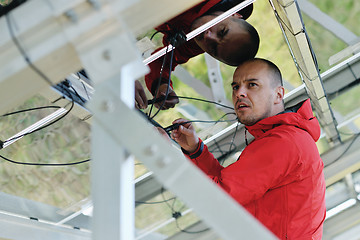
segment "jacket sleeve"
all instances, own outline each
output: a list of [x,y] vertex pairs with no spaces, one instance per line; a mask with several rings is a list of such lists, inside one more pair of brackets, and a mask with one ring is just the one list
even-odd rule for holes
[[192,158],[188,155],[192,162],[195,164],[215,182],[231,195],[235,199],[241,204],[245,205],[252,201],[256,200],[262,197],[267,191],[297,180],[301,177],[301,165],[299,162],[298,152],[292,143],[286,140],[280,141],[271,137],[252,142],[242,153],[237,162],[234,163],[225,168],[220,165],[219,163],[204,145],[203,151]]
[[[169,78],[170,73],[173,71],[178,64],[182,64],[186,62],[191,58],[200,54],[204,52],[192,39],[190,41],[180,46],[174,50],[172,67],[170,72],[170,59],[171,55],[169,52],[167,55],[162,74],[161,79],[161,83],[167,83]],[[149,64],[150,69],[150,73],[145,76],[146,85],[149,91],[154,95],[160,75],[160,73],[164,58],[164,56],[160,58]],[[155,52],[159,51],[162,48],[158,48]],[[172,85],[172,81],[170,81],[171,87]]]
[[220,165],[218,161],[208,149],[206,145],[204,144],[200,138],[199,139],[199,144],[197,149],[194,153],[190,154],[184,150],[182,149],[183,153],[196,165],[205,173],[214,180],[214,178],[213,177],[221,175],[221,171],[225,168],[224,167]]

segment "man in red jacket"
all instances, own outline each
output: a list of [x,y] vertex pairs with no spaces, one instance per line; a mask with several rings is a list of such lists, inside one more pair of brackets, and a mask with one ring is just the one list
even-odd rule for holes
[[[236,66],[246,59],[252,58],[256,55],[259,45],[259,37],[255,28],[245,21],[252,13],[253,6],[252,4],[244,9],[224,20],[188,42],[176,47],[174,54],[172,65],[170,70],[170,56],[167,56],[160,79],[160,73],[164,57],[160,58],[149,64],[151,72],[145,76],[145,81],[148,89],[153,95],[158,97],[165,96],[166,90],[168,86],[170,72],[179,64],[185,63],[191,58],[200,54],[206,52],[215,58],[229,65]],[[156,30],[164,34],[163,41],[164,46],[167,46],[170,42],[169,38],[180,31],[186,34],[204,24],[229,9],[244,1],[245,0],[207,0],[202,2],[185,12],[156,28]],[[166,101],[162,109],[166,109],[174,107],[178,100],[170,82],[168,97],[169,96],[173,97]],[[146,108],[147,104],[144,98],[145,94],[140,95],[141,89],[137,82],[136,96],[136,100],[140,108]],[[160,107],[163,103],[157,103],[156,106]]]
[[251,59],[241,64],[234,73],[232,85],[232,98],[238,120],[245,125],[247,130],[254,136],[254,140],[245,148],[236,162],[224,168],[218,162],[203,143],[196,135],[194,127],[184,119],[176,119],[173,123],[182,123],[178,129],[173,131],[171,135],[174,140],[179,143],[185,155],[195,164],[278,237],[282,239],[313,239],[320,240],[322,236],[322,228],[326,213],[325,202],[325,182],[323,172],[323,164],[315,143],[320,135],[320,127],[318,121],[313,115],[309,99],[285,111],[283,102],[284,90],[279,69],[272,62],[262,59]]

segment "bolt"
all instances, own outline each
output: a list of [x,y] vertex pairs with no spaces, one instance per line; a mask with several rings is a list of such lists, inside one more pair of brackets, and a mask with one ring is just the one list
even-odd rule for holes
[[110,100],[106,100],[102,102],[101,106],[101,110],[105,112],[113,112],[115,108],[113,102]]
[[66,16],[74,23],[78,22],[78,17],[76,13],[73,9],[69,9],[71,10],[67,10],[65,13],[65,17]]
[[88,0],[89,3],[97,10],[99,10],[101,7],[100,3],[96,0]]
[[145,149],[144,153],[148,155],[148,156],[152,156],[158,151],[158,147],[155,145],[151,145]]
[[103,53],[103,57],[104,59],[109,61],[111,59],[111,55],[109,50],[105,50]]
[[171,161],[169,157],[164,157],[160,158],[157,162],[158,167],[163,168],[168,165],[169,165],[169,164]]

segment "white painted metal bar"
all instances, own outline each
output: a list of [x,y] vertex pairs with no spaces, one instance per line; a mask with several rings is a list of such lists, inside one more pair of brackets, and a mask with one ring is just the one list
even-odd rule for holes
[[[136,240],[138,240],[142,239],[150,234],[175,221],[177,220],[175,218],[171,218],[162,222],[155,227],[154,227],[150,229],[146,229],[145,231],[139,232],[139,234],[140,235],[136,236]],[[190,209],[184,210],[186,211],[181,212],[181,216],[184,216],[192,212],[194,210]]]
[[20,215],[3,212],[0,212],[0,239],[7,239],[26,240],[30,239],[34,240],[53,239],[81,240],[91,240],[91,232],[84,230],[74,229],[69,226],[57,226],[53,223],[46,221],[31,220],[31,219]]
[[[128,153],[124,147],[116,143],[111,135],[108,131],[104,131],[102,124],[97,121],[93,121],[92,130],[92,197],[94,205],[93,218],[93,239],[101,239],[122,240],[129,240],[134,239],[135,229],[135,203],[134,172],[134,159],[132,155]],[[117,97],[128,104],[129,108],[133,108],[134,90],[134,81],[138,74],[143,74],[145,73],[140,56],[136,59],[136,49],[132,44],[129,37],[126,33],[122,32],[117,33],[115,32],[110,36],[104,37],[100,43],[90,49],[83,49],[80,44],[79,49],[80,53],[86,68],[92,76],[100,76],[95,72],[107,67],[110,71],[107,79],[91,78],[96,83],[95,88],[97,92],[106,89],[111,89]],[[94,109],[94,115],[102,116],[104,112],[112,113],[115,106],[109,101],[107,95],[95,94],[91,104],[100,104],[102,107]],[[99,51],[110,52],[111,48],[111,55],[104,58],[99,58],[97,62],[90,61],[87,57],[93,54],[97,55]],[[131,63],[127,63],[118,59],[125,55]],[[112,114],[108,118],[104,118],[103,121],[108,121],[112,118],[120,117]],[[140,67],[132,62],[138,60]]]
[[350,45],[354,43],[358,38],[358,36],[356,35],[344,26],[334,19],[320,10],[317,6],[307,0],[297,0],[300,7],[302,11],[325,28],[347,44],[348,45]]
[[336,127],[335,119],[331,108],[327,98],[325,92],[316,61],[316,57],[311,46],[311,44],[301,17],[301,13],[296,0],[287,0],[286,2],[279,0],[269,0],[272,6],[280,27],[282,31],[300,75],[304,83],[305,83],[308,94],[312,101],[314,110],[317,114],[318,119],[324,130],[328,141],[331,146],[340,143],[340,137]]
[[36,130],[60,117],[65,114],[68,110],[67,110],[63,108],[58,109],[58,110],[30,126],[16,134],[4,142],[3,148],[4,148],[19,140],[23,137],[24,134],[27,134]]
[[[227,103],[224,88],[222,76],[221,74],[219,61],[214,58],[208,54],[206,52],[205,55],[205,60],[208,70],[208,76],[212,91],[214,100],[219,103]],[[216,106],[217,108],[221,108],[217,105]]]
[[[203,25],[187,34],[186,37],[186,41],[188,41],[220,22],[225,19],[256,1],[257,0],[247,0],[237,5],[220,15]],[[168,46],[163,48],[144,60],[143,62],[146,66],[147,65],[152,62],[161,57],[167,53],[172,51],[172,50],[176,48],[170,44]]]

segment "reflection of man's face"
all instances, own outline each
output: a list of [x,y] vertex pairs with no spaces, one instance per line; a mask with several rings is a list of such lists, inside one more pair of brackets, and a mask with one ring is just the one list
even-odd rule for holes
[[236,70],[233,76],[232,89],[232,98],[236,114],[240,122],[248,126],[250,126],[263,119],[275,115],[274,105],[279,99],[278,91],[283,91],[283,86],[275,86],[273,76],[270,72],[266,63],[259,61],[254,61],[252,62],[247,62],[239,66]]
[[[245,42],[249,41],[249,34],[246,30],[243,25],[244,20],[242,20],[242,15],[236,14],[231,16],[214,26],[199,35],[195,39],[195,41],[201,49],[220,61],[232,65],[231,63],[236,59],[237,59],[237,54],[239,54],[241,46]],[[206,15],[199,18],[194,21],[191,28],[193,30],[208,22],[216,17],[223,12],[215,12],[211,15]]]

